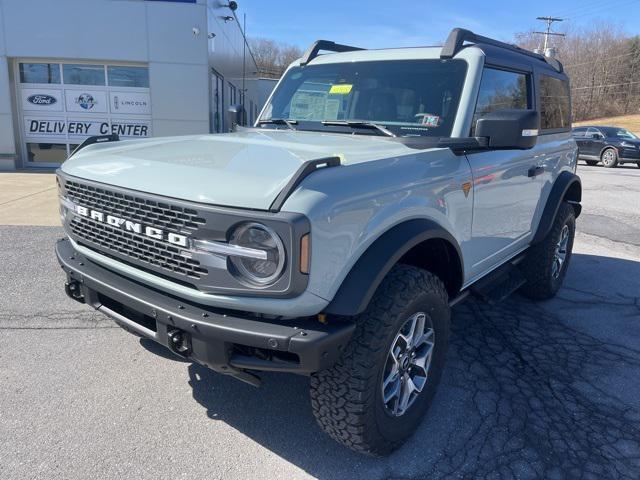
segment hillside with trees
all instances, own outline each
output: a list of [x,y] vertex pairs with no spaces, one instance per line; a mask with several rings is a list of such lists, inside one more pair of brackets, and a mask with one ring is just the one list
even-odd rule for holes
[[[582,121],[596,118],[640,114],[640,36],[629,37],[614,25],[603,23],[581,29],[575,28],[567,28],[563,31],[567,37],[553,40],[553,45],[558,51],[557,57],[563,64],[571,80],[573,116],[574,121]],[[532,49],[541,47],[542,36],[529,32],[517,36],[517,43],[524,48]]]

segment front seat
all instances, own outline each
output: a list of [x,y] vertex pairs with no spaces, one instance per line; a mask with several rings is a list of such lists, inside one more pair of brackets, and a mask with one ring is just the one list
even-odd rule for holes
[[392,93],[375,93],[370,98],[368,107],[367,116],[368,119],[374,121],[397,121],[397,107],[395,97]]

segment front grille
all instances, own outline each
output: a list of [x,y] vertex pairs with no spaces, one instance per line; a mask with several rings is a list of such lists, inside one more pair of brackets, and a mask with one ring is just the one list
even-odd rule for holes
[[[197,210],[173,204],[167,201],[145,198],[135,192],[123,192],[70,180],[64,183],[65,193],[68,199],[77,204],[106,214],[125,219],[170,232],[191,235],[201,226],[205,224],[205,219],[200,216]],[[202,267],[198,261],[181,255],[179,247],[168,243],[121,229],[89,218],[76,215],[69,224],[72,234],[80,241],[110,256],[122,256],[145,265],[159,268],[179,278],[199,279],[208,274],[208,270]]]
[[169,244],[149,238],[139,236],[129,232],[100,223],[85,217],[75,216],[70,223],[71,232],[78,238],[107,251],[114,252],[139,261],[145,264],[157,267],[174,274],[185,276],[194,279],[199,279],[204,275],[208,275],[208,270],[202,267],[198,261],[180,256],[180,249]]
[[141,198],[132,193],[122,193],[109,190],[68,180],[65,184],[66,195],[73,202],[92,209],[121,218],[124,218],[175,233],[194,233],[200,226],[205,224],[205,219],[199,216],[197,210],[174,205],[164,202]]

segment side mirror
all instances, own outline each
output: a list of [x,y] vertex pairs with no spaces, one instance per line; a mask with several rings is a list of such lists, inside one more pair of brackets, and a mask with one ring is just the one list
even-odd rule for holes
[[487,114],[477,120],[475,134],[478,137],[488,137],[488,147],[498,149],[530,149],[534,147],[537,141],[540,118],[538,111],[528,110],[504,109],[506,110],[498,110]]
[[246,114],[244,109],[241,104],[234,104],[229,107],[227,114],[227,124],[229,128],[229,131],[234,131],[237,125],[245,126],[245,120]]
[[600,139],[603,137],[598,133],[593,133],[589,136],[593,139]]

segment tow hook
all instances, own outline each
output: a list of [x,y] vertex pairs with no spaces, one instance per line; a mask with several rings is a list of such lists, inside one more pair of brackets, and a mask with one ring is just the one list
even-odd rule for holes
[[175,353],[181,356],[188,357],[192,352],[191,336],[187,333],[181,330],[177,329],[173,329],[168,331],[169,344],[169,348]]
[[74,300],[81,303],[85,303],[85,299],[79,282],[75,281],[65,282],[65,291],[68,296]]

